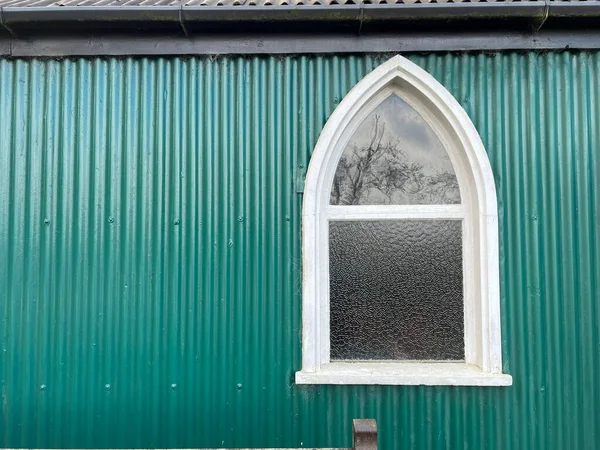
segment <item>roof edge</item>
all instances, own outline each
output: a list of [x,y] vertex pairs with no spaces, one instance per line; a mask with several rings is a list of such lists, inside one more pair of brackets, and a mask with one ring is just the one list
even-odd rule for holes
[[[473,28],[509,31],[538,31],[542,24],[549,22],[559,26],[562,22],[572,31],[577,23],[593,20],[596,26],[600,23],[600,2],[555,2],[548,0],[533,2],[493,2],[396,4],[314,5],[292,6],[145,6],[9,7],[0,7],[0,32],[17,39],[23,39],[47,37],[102,36],[113,34],[144,36],[150,33],[167,35],[180,34],[187,36],[201,34],[237,32],[270,33],[294,33],[303,32],[309,35],[317,33],[353,32],[357,35],[366,32],[432,30],[451,31],[462,34],[472,24],[476,24]],[[497,28],[488,24],[501,24]]]
[[558,51],[570,49],[600,50],[600,34],[595,30],[580,30],[572,32],[543,30],[539,32],[475,32],[451,33],[429,32],[384,34],[375,33],[358,36],[354,33],[341,34],[301,35],[291,33],[266,35],[231,34],[183,36],[140,36],[133,39],[128,35],[57,37],[48,37],[28,39],[0,38],[0,57],[28,58],[39,57],[82,57],[105,56],[114,57],[137,56],[186,56],[209,55],[274,55],[383,53],[440,52],[453,51],[457,52],[480,51],[488,52],[533,50],[538,51]]

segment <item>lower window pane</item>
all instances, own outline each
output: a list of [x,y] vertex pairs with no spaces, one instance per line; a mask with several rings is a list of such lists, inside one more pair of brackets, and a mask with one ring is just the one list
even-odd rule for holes
[[464,360],[464,330],[462,255],[462,224],[459,220],[393,221],[330,221],[330,307],[331,360]]

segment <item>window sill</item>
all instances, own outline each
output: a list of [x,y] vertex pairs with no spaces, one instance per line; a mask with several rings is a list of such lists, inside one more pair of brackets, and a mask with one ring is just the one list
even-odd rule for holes
[[300,371],[296,373],[296,384],[325,384],[348,385],[431,385],[474,386],[512,386],[512,379],[510,375],[483,372],[479,367],[463,363],[386,363],[342,362],[322,365],[320,370],[315,372]]

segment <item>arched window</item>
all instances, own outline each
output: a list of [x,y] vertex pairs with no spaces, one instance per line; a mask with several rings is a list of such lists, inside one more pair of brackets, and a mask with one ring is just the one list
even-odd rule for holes
[[311,158],[304,189],[303,218],[303,369],[295,375],[298,384],[404,384],[449,385],[511,385],[512,377],[502,374],[499,297],[497,207],[494,180],[484,147],[471,120],[454,98],[429,74],[403,57],[396,56],[371,72],[350,91],[326,123]]

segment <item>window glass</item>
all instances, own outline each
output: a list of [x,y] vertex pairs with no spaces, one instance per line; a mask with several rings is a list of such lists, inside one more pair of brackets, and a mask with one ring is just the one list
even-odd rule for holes
[[360,125],[345,148],[337,167],[329,202],[334,205],[368,205],[445,204],[461,203],[457,179],[449,157],[438,137],[417,111],[393,93],[374,109]]
[[330,348],[332,360],[464,360],[462,241],[462,222],[458,220],[409,220],[393,221],[330,221]]

